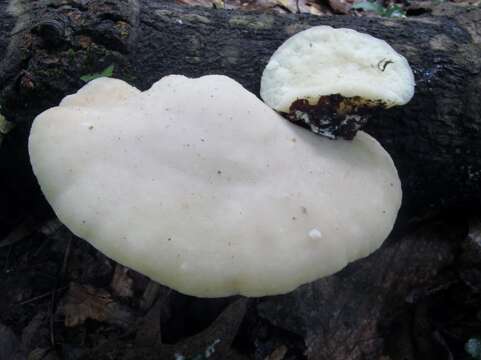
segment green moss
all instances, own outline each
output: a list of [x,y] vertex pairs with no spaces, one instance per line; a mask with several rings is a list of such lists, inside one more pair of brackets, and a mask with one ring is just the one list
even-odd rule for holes
[[122,39],[124,39],[128,38],[129,34],[129,24],[123,21],[119,21],[115,26],[119,32]]
[[110,53],[104,48],[93,44],[87,48],[85,54],[85,67],[89,68],[93,67],[97,64],[99,63],[99,59],[103,58],[109,55]]
[[195,14],[187,14],[183,16],[183,20],[192,23],[198,23],[209,24],[211,21],[206,17],[201,15]]
[[61,68],[53,67],[55,68],[51,68],[39,70],[38,69],[37,74],[41,76],[40,77],[44,79],[61,78],[65,76],[64,72]]
[[264,30],[271,29],[274,23],[274,18],[271,16],[266,14],[258,16],[250,16],[246,15],[238,16],[234,16],[229,20],[229,24],[236,27],[242,27],[249,28],[255,30]]
[[66,57],[70,60],[68,61],[73,61],[75,58],[75,50],[74,50],[70,48],[70,49],[67,50],[66,55]]
[[14,124],[6,120],[6,119],[0,112],[0,135],[5,135],[13,129],[14,125]]

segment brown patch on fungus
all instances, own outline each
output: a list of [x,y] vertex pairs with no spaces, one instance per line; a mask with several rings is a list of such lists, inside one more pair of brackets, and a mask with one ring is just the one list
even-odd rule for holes
[[323,96],[319,97],[317,104],[311,105],[307,99],[299,99],[293,102],[289,109],[289,113],[285,114],[286,118],[295,123],[312,131],[317,134],[325,136],[332,139],[339,137],[349,140],[353,139],[357,131],[366,124],[369,119],[377,110],[386,107],[381,101],[368,100],[360,97],[344,97],[338,94]]

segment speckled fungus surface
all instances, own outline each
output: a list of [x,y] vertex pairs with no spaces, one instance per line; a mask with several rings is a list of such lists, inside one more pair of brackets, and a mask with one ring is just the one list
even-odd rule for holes
[[413,73],[406,59],[384,41],[363,33],[350,29],[337,29],[327,26],[316,26],[296,34],[283,43],[272,56],[264,71],[261,82],[261,97],[272,108],[285,114],[290,120],[299,122],[310,128],[313,132],[333,138],[339,136],[351,139],[364,124],[375,109],[405,104],[413,97],[415,84]]
[[59,106],[46,111],[35,118],[29,141],[31,163],[45,196],[62,222],[111,258],[183,293],[204,297],[216,297],[236,294],[259,296],[285,293],[302,284],[336,272],[350,262],[367,255],[379,247],[391,230],[401,203],[400,182],[391,158],[375,139],[361,132],[351,141],[330,141],[288,122],[235,81],[223,76],[207,76],[197,79],[174,75],[163,78],[146,91],[141,92],[120,80],[101,78],[88,83],[77,94],[66,97]]

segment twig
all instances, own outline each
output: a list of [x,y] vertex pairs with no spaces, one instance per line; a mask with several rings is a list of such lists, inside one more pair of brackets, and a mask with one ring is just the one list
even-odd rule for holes
[[37,249],[33,254],[33,257],[37,257],[40,253],[46,246],[49,242],[50,238],[47,237],[40,245]]
[[[16,305],[20,305],[20,306],[28,304],[36,301],[47,297],[51,295],[55,290],[53,290],[43,294],[29,299],[16,304]],[[56,290],[58,292],[65,290],[68,287],[64,286]]]
[[72,240],[72,236],[70,233],[68,237],[68,242],[66,248],[64,256],[63,263],[61,271],[61,279],[62,281],[64,277],[67,269],[68,261],[71,249]]

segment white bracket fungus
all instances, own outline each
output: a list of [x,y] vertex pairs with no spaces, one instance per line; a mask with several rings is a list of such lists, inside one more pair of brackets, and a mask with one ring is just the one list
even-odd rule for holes
[[327,26],[316,26],[296,34],[283,43],[272,56],[265,69],[261,81],[261,97],[270,107],[284,114],[289,119],[309,128],[314,132],[332,138],[341,137],[352,139],[357,131],[366,123],[371,113],[377,108],[388,108],[393,106],[406,104],[413,96],[415,83],[413,73],[406,59],[384,41],[363,33],[350,29],[337,29]]
[[401,188],[396,169],[390,157],[375,139],[360,131],[353,141],[329,141],[288,122],[235,81],[223,76],[206,76],[196,80],[174,75],[163,78],[146,91],[141,92],[120,80],[101,78],[88,83],[77,94],[66,97],[59,106],[45,111],[35,119],[29,140],[31,163],[45,196],[62,222],[111,258],[183,293],[205,297],[236,295],[259,296],[285,293],[303,284],[338,271],[350,262],[367,255],[379,247],[392,229],[401,201]]

